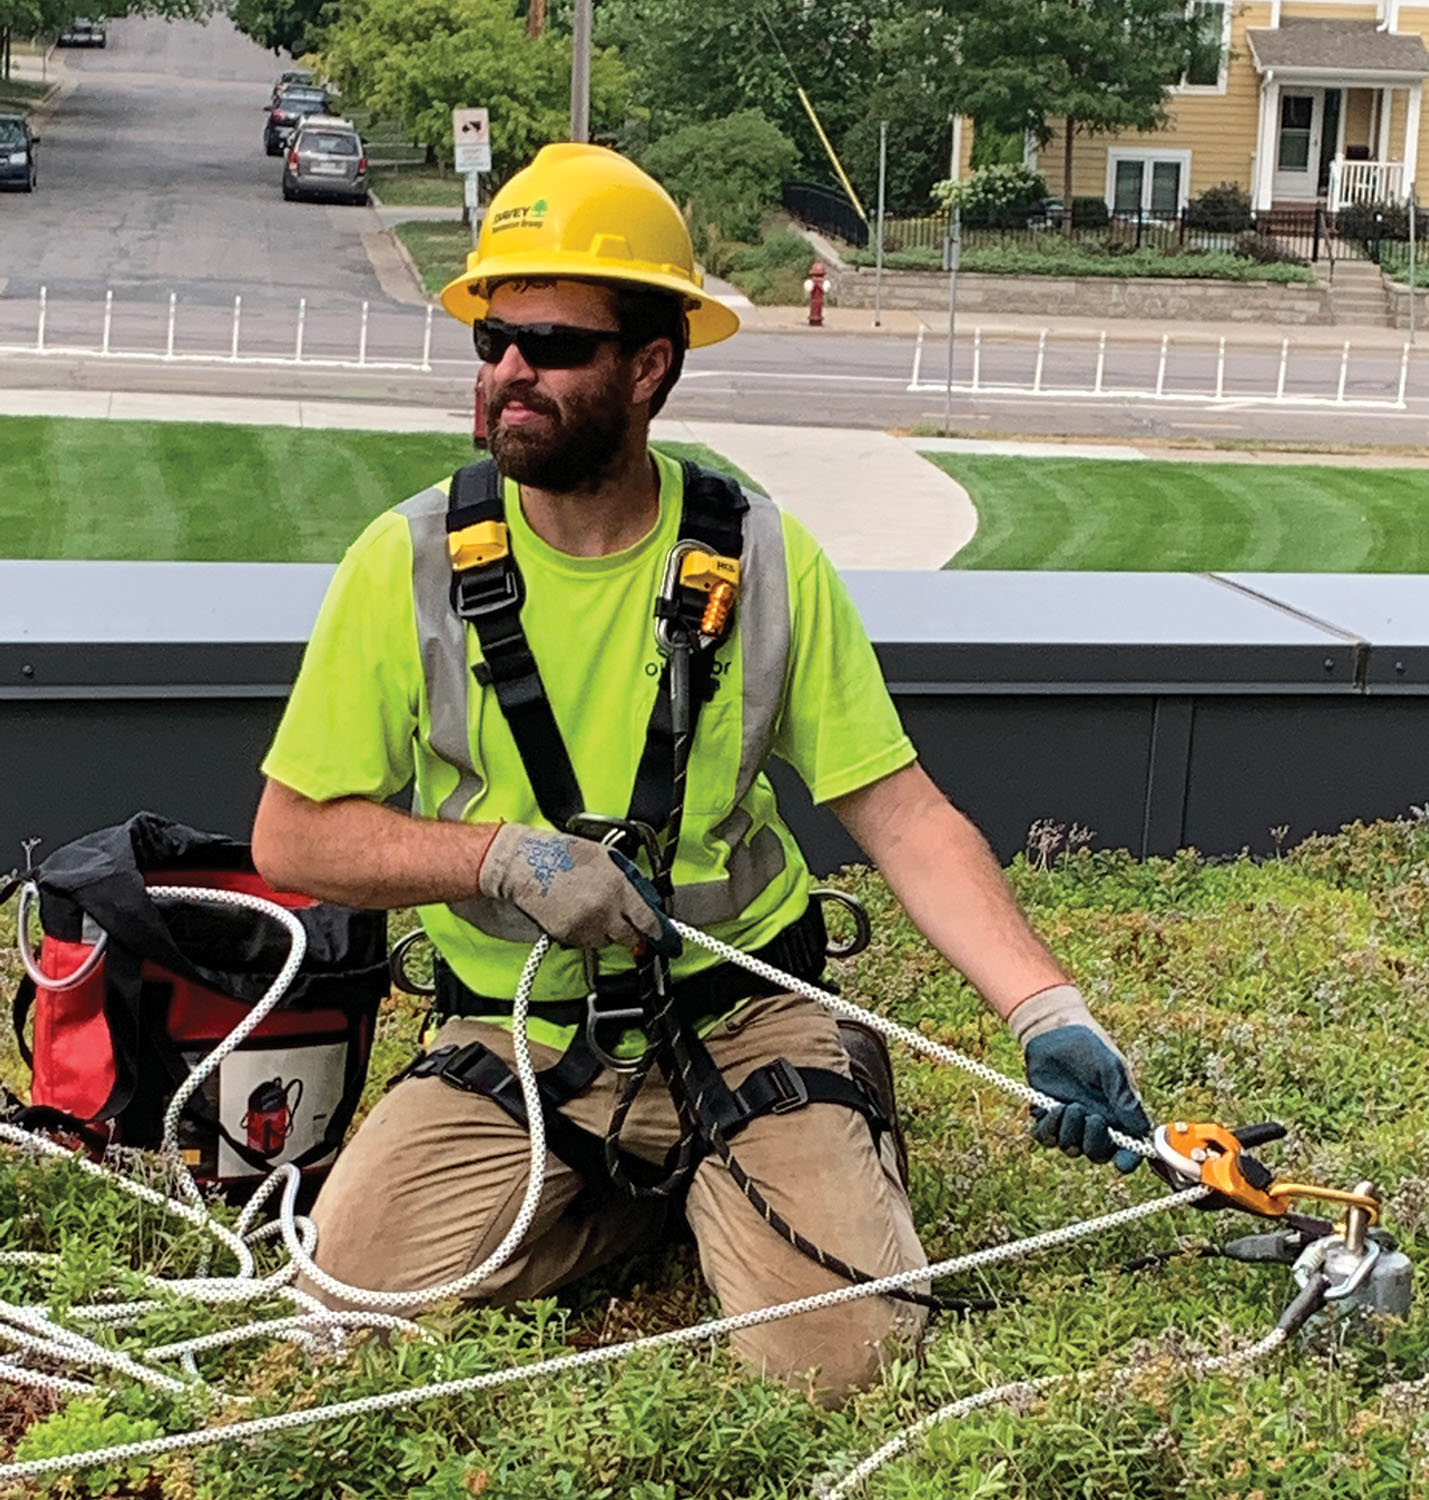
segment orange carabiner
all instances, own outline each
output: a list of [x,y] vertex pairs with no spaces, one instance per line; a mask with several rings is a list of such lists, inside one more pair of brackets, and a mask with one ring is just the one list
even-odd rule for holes
[[1268,1169],[1245,1150],[1232,1131],[1213,1123],[1176,1122],[1156,1129],[1154,1139],[1159,1156],[1178,1172],[1219,1193],[1235,1206],[1268,1218],[1283,1217],[1289,1209],[1286,1202],[1273,1196],[1274,1178]]
[[[1285,1217],[1293,1200],[1306,1199],[1364,1210],[1371,1225],[1378,1222],[1380,1207],[1378,1199],[1369,1194],[1279,1179],[1247,1149],[1237,1134],[1217,1124],[1177,1122],[1158,1128],[1153,1136],[1158,1155],[1177,1172],[1214,1190],[1234,1206],[1267,1218]],[[1285,1133],[1279,1126],[1248,1127],[1242,1134],[1256,1143]]]

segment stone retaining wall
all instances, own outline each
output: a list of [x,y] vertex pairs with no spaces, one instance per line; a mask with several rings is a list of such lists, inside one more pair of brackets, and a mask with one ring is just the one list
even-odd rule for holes
[[[1290,285],[1168,278],[1013,276],[963,272],[958,277],[957,308],[960,315],[975,315],[980,312],[1113,319],[1238,322],[1278,325],[1332,325],[1329,288],[1317,283]],[[882,304],[885,308],[935,312],[946,311],[948,278],[942,273],[884,272]],[[872,269],[844,267],[835,272],[836,306],[859,308],[873,307],[875,275]]]
[[[1409,304],[1410,294],[1406,285],[1393,282],[1385,277],[1385,288],[1390,326],[1408,331],[1409,326]],[[1420,330],[1429,331],[1429,289],[1421,287],[1416,290],[1416,333]]]

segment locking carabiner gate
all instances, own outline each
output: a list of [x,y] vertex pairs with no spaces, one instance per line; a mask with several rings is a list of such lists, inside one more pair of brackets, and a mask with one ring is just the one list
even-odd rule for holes
[[1212,1189],[1231,1205],[1266,1218],[1284,1218],[1289,1212],[1291,1202],[1302,1199],[1339,1204],[1366,1214],[1371,1225],[1379,1219],[1378,1199],[1360,1190],[1345,1190],[1280,1179],[1246,1148],[1283,1137],[1286,1129],[1274,1122],[1231,1130],[1214,1123],[1177,1122],[1157,1128],[1152,1139],[1159,1158],[1189,1185],[1197,1182]]

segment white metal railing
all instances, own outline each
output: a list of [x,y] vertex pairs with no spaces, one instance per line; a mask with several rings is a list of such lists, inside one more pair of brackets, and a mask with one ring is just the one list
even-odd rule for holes
[[[123,346],[113,332],[117,298],[112,288],[106,292],[97,340],[91,343],[55,336],[48,287],[41,286],[31,336],[10,343],[0,334],[0,355],[78,356],[135,361],[301,366],[352,369],[430,372],[434,306],[428,305],[420,325],[420,350],[412,349],[412,358],[372,357],[369,348],[370,302],[361,302],[347,350],[323,354],[304,349],[309,321],[309,299],[301,296],[292,310],[292,332],[278,341],[272,321],[266,322],[266,340],[250,331],[247,349],[240,347],[244,327],[242,294],[234,297],[222,346],[195,349],[176,347],[176,338],[182,323],[178,293],[169,293],[165,314],[159,305],[145,304],[143,310],[163,319],[162,348]],[[418,326],[403,330],[415,340]]]
[[[1205,405],[1326,407],[1406,411],[1412,345],[1353,349],[1348,339],[1338,348],[1293,351],[1288,335],[1277,345],[1229,346],[1225,335],[1162,335],[1158,343],[1109,344],[1109,331],[1053,330],[988,333],[977,325],[958,339],[950,389],[962,396],[1029,397],[1062,400],[1160,401]],[[926,327],[919,328],[907,391],[921,395],[948,391],[948,370],[929,372],[925,366]],[[934,358],[942,353],[942,337],[926,342]],[[1059,355],[1055,371],[1048,372],[1050,354]],[[1109,354],[1121,367],[1109,369]]]
[[1334,213],[1354,204],[1399,201],[1406,197],[1403,162],[1394,161],[1349,161],[1339,155],[1332,160],[1328,188],[1328,208]]

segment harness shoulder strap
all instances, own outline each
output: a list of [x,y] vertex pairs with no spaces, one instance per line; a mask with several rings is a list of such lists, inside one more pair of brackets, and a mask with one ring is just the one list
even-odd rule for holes
[[[525,588],[507,537],[502,476],[490,458],[457,471],[451,482],[445,529],[453,558],[451,602],[459,617],[474,626],[484,659],[477,669],[478,679],[491,686],[515,740],[542,814],[557,828],[565,828],[584,808],[584,799],[520,620]],[[471,541],[465,550],[470,559],[463,567],[463,536]]]
[[[738,482],[727,476],[704,468],[690,460],[682,460],[683,498],[679,540],[694,542],[718,556],[739,558],[743,551],[743,523],[749,504]],[[629,818],[659,831],[670,822],[675,802],[675,743],[669,661],[663,665],[632,794]],[[691,663],[691,720],[688,730],[692,739],[701,707],[712,694],[715,646],[696,652]]]

